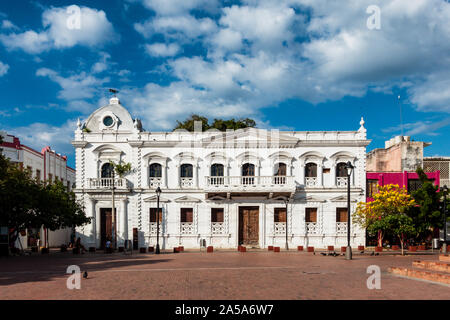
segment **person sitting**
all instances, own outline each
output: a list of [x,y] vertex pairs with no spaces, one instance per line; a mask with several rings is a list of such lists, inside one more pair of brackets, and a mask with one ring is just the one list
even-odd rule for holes
[[82,253],[86,252],[87,251],[85,247],[81,244],[81,239],[79,236],[76,241],[76,243],[75,247]]

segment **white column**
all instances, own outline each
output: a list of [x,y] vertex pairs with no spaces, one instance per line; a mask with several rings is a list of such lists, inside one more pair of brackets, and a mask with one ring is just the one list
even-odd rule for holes
[[100,225],[100,222],[97,222],[96,211],[96,200],[91,198],[89,198],[89,199],[91,206],[91,210],[90,217],[92,217],[92,229],[90,238],[90,242],[89,246],[96,246],[96,238],[98,233],[97,232],[97,225]]
[[299,168],[300,172],[299,173],[299,179],[300,184],[306,185],[305,176],[305,165],[304,163],[300,163]]
[[181,165],[179,164],[177,164],[177,188],[180,189],[181,187]]
[[318,185],[319,187],[323,187],[323,164],[321,163],[319,164],[318,165],[318,173],[317,171]]
[[198,164],[195,162],[193,165],[193,184],[195,188],[198,188]]
[[167,189],[168,187],[167,169],[167,167],[164,163],[162,166],[162,179],[163,179],[162,183],[163,187]]
[[128,198],[127,200],[126,198],[122,200],[122,214],[120,226],[120,233],[122,238],[122,242],[123,244],[125,239],[126,241],[128,238],[128,226],[127,222],[128,222],[127,212],[127,208]]
[[95,246],[98,248],[101,244],[101,220],[100,207],[99,210],[96,210],[96,207],[94,207],[95,209],[94,213],[96,218],[96,227],[95,225],[96,233]]
[[334,161],[331,165],[330,171],[331,179],[331,183],[332,187],[336,187],[336,164]]

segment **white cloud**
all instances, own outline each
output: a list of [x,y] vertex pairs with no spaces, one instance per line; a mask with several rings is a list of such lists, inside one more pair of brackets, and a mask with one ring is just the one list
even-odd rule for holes
[[[407,136],[412,136],[421,134],[426,135],[435,136],[439,134],[436,131],[442,128],[450,125],[450,116],[442,120],[438,121],[425,120],[412,123],[407,123],[403,125],[403,129],[406,130],[404,134]],[[401,125],[383,129],[380,131],[388,133],[393,132],[398,135],[401,131]]]
[[42,15],[42,22],[44,30],[37,32],[33,30],[29,30],[22,33],[0,34],[0,41],[5,45],[8,50],[21,49],[28,53],[35,54],[52,49],[60,49],[69,48],[78,45],[93,47],[100,47],[109,42],[116,42],[119,38],[115,33],[112,25],[108,20],[104,11],[93,9],[86,7],[81,7],[80,28],[68,28],[68,20],[71,16],[71,12],[67,12],[67,7],[61,8],[51,8],[44,11]]
[[146,7],[154,11],[160,15],[178,15],[187,13],[194,9],[200,8],[203,10],[211,12],[215,11],[218,7],[218,0],[138,0]]
[[20,29],[9,20],[3,20],[1,26],[2,29],[10,29],[17,30]]
[[9,69],[9,65],[4,63],[0,61],[0,77],[4,76],[7,73]]
[[50,125],[45,123],[37,122],[27,126],[12,128],[7,128],[7,132],[20,138],[21,143],[35,149],[40,150],[45,146],[50,146],[55,151],[64,155],[73,154],[73,148],[69,142],[69,141],[73,140],[74,130],[77,120],[75,119],[70,119],[60,126]]
[[86,99],[90,99],[94,97],[98,89],[105,83],[109,82],[110,79],[108,77],[104,78],[98,78],[85,72],[82,72],[78,74],[67,77],[60,76],[56,71],[46,68],[39,68],[36,73],[37,76],[45,77],[49,77],[53,81],[57,83],[62,89],[58,95],[59,98],[68,101],[74,101]]
[[109,54],[105,52],[101,52],[100,55],[100,61],[96,62],[92,67],[92,73],[100,73],[106,71],[109,67],[110,63],[108,60],[111,58],[110,54]]
[[214,21],[209,18],[205,18],[197,19],[189,14],[184,16],[168,16],[158,17],[148,20],[143,23],[137,23],[134,25],[135,29],[145,37],[149,38],[155,34],[164,34],[167,38],[175,39],[181,42],[186,42],[211,33],[215,31],[217,27]]
[[180,51],[180,47],[178,44],[174,43],[167,44],[163,43],[156,43],[151,45],[147,44],[146,46],[146,50],[149,55],[157,57],[169,57],[174,56]]

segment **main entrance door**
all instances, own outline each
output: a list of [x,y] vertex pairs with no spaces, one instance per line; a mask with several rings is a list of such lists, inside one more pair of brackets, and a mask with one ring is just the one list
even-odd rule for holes
[[[101,219],[101,249],[105,249],[106,241],[108,240],[112,241],[113,232],[112,227],[112,209],[110,208],[102,208],[100,209]],[[117,217],[115,214],[115,228],[117,231]]]
[[259,244],[259,207],[239,207],[239,244],[243,245],[247,245],[258,246]]

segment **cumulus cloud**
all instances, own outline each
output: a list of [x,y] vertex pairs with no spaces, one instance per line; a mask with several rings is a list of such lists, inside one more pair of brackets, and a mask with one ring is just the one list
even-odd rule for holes
[[31,125],[13,128],[5,127],[7,132],[20,138],[21,142],[26,145],[35,149],[40,150],[45,146],[49,146],[57,152],[66,155],[73,154],[73,147],[67,142],[73,140],[74,130],[77,120],[75,119],[70,119],[60,126],[52,125],[40,122],[32,123]]
[[114,31],[112,24],[109,22],[104,11],[85,7],[80,8],[80,20],[79,29],[77,24],[71,25],[67,22],[72,18],[73,13],[69,11],[67,6],[60,8],[53,8],[47,9],[43,12],[42,17],[43,31],[28,30],[21,33],[0,34],[0,40],[8,50],[20,49],[31,54],[36,54],[53,49],[60,49],[69,48],[78,45],[90,47],[100,47],[107,43],[118,41],[119,37]]
[[[362,97],[369,91],[392,94],[393,90],[405,88],[409,95],[408,99],[419,111],[437,111],[450,112],[450,78],[444,70],[450,69],[450,3],[442,0],[383,1],[379,0],[349,0],[345,6],[336,1],[294,0],[281,0],[276,3],[268,0],[245,0],[240,4],[226,5],[213,15],[197,17],[193,13],[201,1],[189,1],[177,8],[173,1],[144,1],[140,3],[156,13],[146,21],[135,24],[135,29],[147,38],[161,34],[166,41],[175,42],[182,46],[193,41],[199,42],[207,53],[195,56],[180,56],[164,62],[165,69],[177,79],[172,85],[152,90],[156,84],[148,84],[144,92],[152,92],[152,99],[158,102],[157,92],[167,98],[176,96],[180,99],[190,99],[185,104],[215,115],[218,110],[214,106],[219,102],[226,108],[230,107],[229,115],[238,115],[241,109],[256,116],[262,107],[275,106],[286,99],[297,98],[316,104],[349,96]],[[368,15],[365,10],[371,5],[377,5],[381,10],[381,30],[367,28]],[[173,109],[184,115],[183,103],[174,105],[172,100]],[[137,111],[147,114],[139,108],[132,107]],[[167,112],[160,113],[171,117]]]
[[169,57],[174,56],[180,51],[180,47],[178,44],[174,43],[167,44],[163,43],[155,43],[151,45],[147,44],[146,46],[146,50],[149,55],[157,57]]
[[58,94],[58,98],[65,100],[68,103],[66,109],[69,111],[78,111],[84,113],[88,113],[95,109],[96,105],[87,101],[96,97],[99,89],[103,84],[110,81],[109,77],[102,78],[98,78],[91,74],[84,72],[66,77],[61,76],[59,73],[51,69],[45,68],[41,68],[36,71],[36,76],[47,77],[59,85],[61,89]]
[[9,69],[9,65],[4,63],[0,61],[0,77],[4,76],[7,73]]

